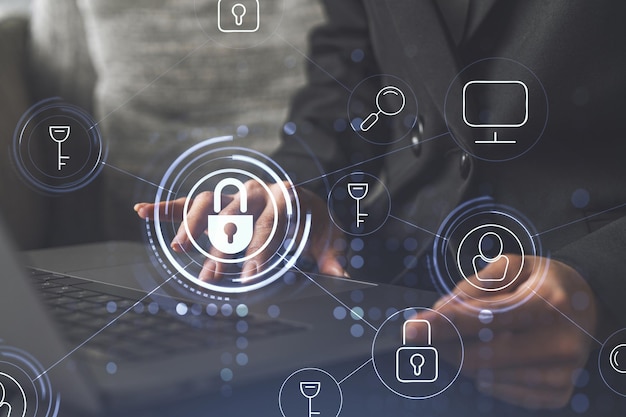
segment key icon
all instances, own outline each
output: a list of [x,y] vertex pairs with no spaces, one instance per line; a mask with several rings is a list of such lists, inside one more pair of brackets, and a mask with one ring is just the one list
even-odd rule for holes
[[49,132],[50,138],[58,144],[58,170],[60,171],[66,164],[65,160],[69,160],[71,156],[62,155],[62,143],[66,141],[69,137],[70,133],[70,126],[68,125],[66,126],[49,126]]
[[350,197],[356,201],[356,228],[360,227],[360,224],[366,221],[361,217],[366,217],[369,215],[366,213],[362,213],[360,210],[360,201],[365,198],[368,192],[369,187],[368,183],[349,183],[347,189]]

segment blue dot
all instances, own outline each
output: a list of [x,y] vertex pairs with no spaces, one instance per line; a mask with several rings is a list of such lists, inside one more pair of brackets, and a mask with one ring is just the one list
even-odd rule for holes
[[157,314],[159,310],[159,306],[158,303],[154,302],[153,302],[148,305],[148,310],[152,315]]
[[108,362],[106,365],[106,371],[107,373],[112,375],[116,373],[118,368],[115,362]]
[[361,337],[364,333],[364,329],[362,325],[358,324],[353,324],[350,329],[351,335],[354,337]]
[[195,316],[199,316],[202,312],[202,306],[198,304],[193,304],[190,310],[191,310],[191,313]]
[[590,199],[590,195],[588,191],[583,189],[578,189],[573,192],[571,197],[571,201],[574,206],[575,207],[581,209],[585,207],[589,204]]
[[233,314],[233,307],[229,304],[224,304],[223,306],[222,304],[221,310],[222,314],[227,317]]
[[362,256],[356,255],[351,257],[350,263],[353,268],[358,269],[362,268],[364,264],[364,259]]
[[247,136],[249,132],[249,128],[245,125],[241,125],[237,127],[236,132],[238,137],[243,138]]
[[350,314],[352,319],[355,320],[361,320],[364,316],[364,310],[360,307],[357,306],[357,307],[352,308]]
[[139,303],[135,305],[133,309],[135,312],[135,313],[139,314],[143,313],[145,308],[143,304],[141,303]]
[[[387,309],[385,313],[386,317],[389,318],[399,311],[393,307],[391,307]],[[398,319],[398,316],[396,316],[391,320],[393,321]]]
[[295,123],[291,122],[286,122],[283,128],[284,132],[288,135],[294,135],[296,132],[296,127]]
[[491,329],[487,328],[481,328],[478,334],[479,338],[482,342],[490,342],[493,338],[493,332]]
[[353,62],[358,63],[362,61],[363,60],[365,55],[363,50],[359,49],[354,49],[351,54],[351,58]]
[[188,310],[188,309],[187,305],[181,302],[176,305],[176,311],[178,315],[183,316],[187,314]]
[[355,290],[351,292],[350,296],[352,301],[356,303],[358,303],[362,302],[364,298],[364,294],[363,291],[359,290]]
[[589,400],[587,396],[581,393],[576,393],[571,399],[571,407],[574,412],[579,413],[583,413],[587,411],[589,407]]
[[283,282],[284,280],[285,284],[290,285],[294,284],[296,280],[296,275],[292,273],[288,272],[283,277]]
[[247,332],[249,327],[247,322],[243,320],[237,321],[236,328],[239,333],[245,333]]
[[236,308],[236,312],[239,317],[246,317],[248,314],[248,307],[244,304],[239,304]]
[[357,117],[351,120],[351,125],[354,131],[361,131],[360,126],[363,120],[362,118]]
[[232,380],[233,378],[233,372],[229,368],[225,368],[221,370],[220,375],[221,379],[225,382],[228,382]]
[[404,249],[408,251],[414,251],[416,250],[418,246],[418,242],[417,241],[415,238],[406,238],[404,241]]
[[334,121],[333,126],[335,131],[338,132],[343,132],[346,130],[347,126],[348,125],[346,120],[342,119],[338,119]]
[[403,311],[402,315],[405,320],[408,320],[414,318],[414,317],[417,313],[417,311],[413,309],[407,309]]
[[333,316],[338,320],[343,320],[347,315],[346,309],[344,307],[338,306],[333,310]]
[[236,345],[238,349],[243,350],[247,348],[249,343],[247,338],[242,336],[239,336],[236,341]]
[[270,305],[272,306],[269,306],[267,311],[269,316],[272,318],[278,318],[278,317],[280,314],[280,309],[279,307],[275,305]]
[[361,251],[364,247],[364,241],[361,239],[355,238],[357,239],[353,239],[350,244],[352,250],[357,251]]
[[417,257],[412,255],[409,255],[404,258],[404,267],[408,269],[415,268],[417,264]]
[[479,312],[479,313],[478,317],[481,322],[481,323],[486,324],[491,323],[493,319],[493,312],[490,310],[484,309]]
[[244,353],[238,353],[236,356],[236,361],[238,365],[243,366],[247,365],[248,363],[248,355]]
[[114,301],[110,301],[106,304],[106,308],[107,312],[111,313],[115,313],[117,309],[117,305]]
[[214,316],[216,315],[218,311],[218,306],[212,303],[206,306],[206,313],[210,316]]

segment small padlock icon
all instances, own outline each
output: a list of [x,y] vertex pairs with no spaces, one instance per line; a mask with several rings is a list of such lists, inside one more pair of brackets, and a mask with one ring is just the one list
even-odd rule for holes
[[[215,214],[208,216],[208,237],[211,244],[218,250],[226,254],[235,254],[244,250],[250,243],[252,239],[254,226],[253,215],[246,214],[230,215],[221,215],[219,214],[222,209],[222,200],[221,196],[225,187],[229,186],[233,186],[237,188],[239,192],[240,202],[240,213],[247,213],[247,192],[243,183],[237,179],[231,178],[225,178],[218,183],[214,190],[214,210]],[[228,225],[233,225],[226,230]]]
[[[428,320],[420,319],[413,319],[404,321],[402,332],[403,342],[403,346],[397,349],[396,354],[396,379],[402,383],[434,382],[438,379],[439,369],[439,361],[438,350],[432,346],[432,334],[431,325]],[[426,328],[427,334],[427,346],[406,346],[407,324],[416,323],[423,324]]]
[[256,32],[260,26],[260,7],[259,0],[218,0],[218,17],[217,15],[218,24],[218,28],[221,32],[230,33],[236,32],[243,33]]

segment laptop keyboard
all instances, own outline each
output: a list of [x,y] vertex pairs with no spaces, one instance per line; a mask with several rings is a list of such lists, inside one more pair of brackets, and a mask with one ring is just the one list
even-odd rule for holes
[[144,295],[140,292],[128,290],[137,294],[135,299],[121,296],[119,289],[107,290],[109,286],[31,268],[29,272],[54,318],[60,324],[60,329],[70,344],[77,346],[92,337],[79,351],[90,357],[116,361],[132,361],[153,360],[157,357],[194,350],[236,347],[238,338],[246,338],[247,342],[287,334],[307,329],[302,324],[248,314],[242,318],[234,312],[228,316],[218,313],[211,316],[199,305],[194,305],[184,316],[166,310],[152,297],[148,297],[140,303],[136,304]]

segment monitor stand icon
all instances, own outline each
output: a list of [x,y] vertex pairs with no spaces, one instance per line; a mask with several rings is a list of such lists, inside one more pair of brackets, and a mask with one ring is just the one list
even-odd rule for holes
[[[478,139],[473,142],[479,144],[516,144],[518,140],[503,140],[498,138],[497,128],[509,129],[522,127],[527,123],[529,116],[529,98],[528,87],[522,81],[512,80],[503,81],[483,80],[474,80],[466,83],[463,88],[462,112],[463,120],[468,127],[486,129],[494,128],[491,139]],[[502,116],[491,117],[485,116],[493,113],[493,103],[509,102],[519,99],[519,114],[507,114],[506,119]],[[480,107],[478,113],[472,113],[473,107],[468,103],[476,104],[481,102],[488,96],[484,109]]]

